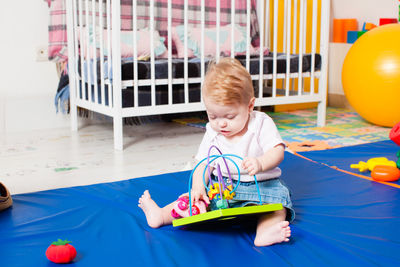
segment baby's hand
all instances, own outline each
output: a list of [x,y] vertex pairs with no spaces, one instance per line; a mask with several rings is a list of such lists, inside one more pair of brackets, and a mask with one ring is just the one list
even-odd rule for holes
[[207,204],[210,204],[210,201],[207,195],[204,187],[200,188],[194,188],[196,187],[192,188],[191,200],[193,204],[196,201],[200,200],[204,200]]
[[248,175],[254,175],[261,171],[262,170],[262,166],[260,161],[256,158],[245,158],[242,163],[242,167],[250,174]]

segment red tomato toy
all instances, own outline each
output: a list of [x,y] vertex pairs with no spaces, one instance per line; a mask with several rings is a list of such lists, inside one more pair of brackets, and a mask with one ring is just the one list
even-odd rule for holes
[[49,260],[56,263],[68,263],[70,262],[76,257],[77,253],[76,249],[71,245],[70,246],[71,241],[64,240],[58,239],[59,240],[54,242],[47,248],[46,253],[46,255]]

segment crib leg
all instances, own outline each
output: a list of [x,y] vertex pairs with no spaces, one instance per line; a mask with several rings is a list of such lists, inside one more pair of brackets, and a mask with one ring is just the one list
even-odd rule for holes
[[71,126],[71,130],[73,131],[77,131],[78,129],[77,112],[77,107],[73,102],[75,101],[70,101],[70,114]]
[[113,119],[113,123],[114,141],[114,148],[117,150],[123,150],[123,119],[120,117],[114,117]]
[[317,125],[318,127],[322,127],[325,126],[326,122],[326,100],[318,103],[317,114]]

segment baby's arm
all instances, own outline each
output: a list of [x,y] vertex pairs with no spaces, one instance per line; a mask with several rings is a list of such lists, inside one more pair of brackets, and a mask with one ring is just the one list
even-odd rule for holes
[[[196,201],[201,199],[205,201],[208,205],[210,202],[206,192],[203,181],[203,176],[204,168],[206,168],[206,164],[205,163],[201,163],[197,168],[194,173],[193,175],[192,192],[192,201]],[[208,172],[209,171],[206,171],[205,178],[205,183],[208,184],[209,177]],[[212,173],[212,168],[210,170]]]
[[284,146],[283,144],[279,144],[274,147],[266,151],[262,156],[255,158],[245,158],[243,161],[242,165],[244,169],[248,171],[249,175],[255,175],[260,172],[275,168],[276,167],[281,163],[284,157]]

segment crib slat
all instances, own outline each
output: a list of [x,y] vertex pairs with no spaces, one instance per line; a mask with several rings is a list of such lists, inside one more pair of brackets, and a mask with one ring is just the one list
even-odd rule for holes
[[317,121],[317,125],[321,127],[325,125],[326,117],[326,111],[327,79],[328,54],[329,40],[329,33],[330,9],[330,0],[321,0],[321,16],[320,49],[321,59],[322,63],[321,68],[321,76],[319,79],[318,91],[318,95],[320,95],[320,102],[318,103],[317,116],[318,114]]
[[69,17],[66,19],[73,23],[74,35],[73,46],[74,54],[73,63],[75,67],[75,68],[72,69],[75,71],[73,75],[75,78],[70,77],[72,81],[75,81],[75,89],[73,93],[75,97],[79,96],[77,91],[80,85],[79,82],[79,78],[77,78],[79,72],[78,71],[79,48],[78,45],[79,44],[78,39],[78,18],[79,14],[78,13],[78,9],[77,4],[78,6],[77,0],[73,0],[72,6],[73,20]]
[[264,23],[265,27],[264,26],[265,36],[265,46],[270,49],[271,47],[270,29],[270,23],[269,25],[270,19],[270,0],[265,0],[266,5],[265,9],[265,13],[266,15],[264,19]]
[[286,70],[285,89],[285,95],[287,96],[289,95],[290,79],[289,77],[290,73],[290,56],[291,32],[291,0],[285,0],[285,2],[288,2],[287,7],[287,12],[286,21],[287,19],[286,25],[287,29],[286,34],[287,32],[286,53]]
[[187,54],[188,46],[188,20],[188,0],[185,0],[184,3],[184,82],[185,80],[184,87],[184,101],[186,104],[189,103],[188,90],[188,52]]
[[68,65],[69,69],[69,75],[71,83],[70,84],[70,99],[71,129],[73,131],[77,131],[78,127],[77,122],[77,117],[76,94],[77,82],[76,75],[77,71],[75,58],[76,60],[78,53],[75,44],[77,43],[76,24],[76,16],[75,9],[76,1],[66,1],[67,7],[67,18],[71,23],[73,20],[74,27],[67,27],[68,45],[68,54],[73,55],[73,59],[69,61]]
[[134,78],[133,87],[134,87],[133,94],[134,94],[133,105],[134,107],[138,107],[138,61],[137,56],[138,58],[137,43],[137,3],[136,1],[132,1],[132,25],[133,55],[133,80]]
[[235,22],[235,0],[231,0],[231,58],[234,58],[235,56],[235,48],[234,43],[235,45],[234,39],[235,41],[234,34],[236,25]]
[[287,27],[288,21],[287,23],[288,12],[287,1],[289,0],[283,0],[284,9],[283,16],[284,16],[283,19],[283,53],[286,53],[287,42],[286,37],[287,39]]
[[[304,0],[300,0],[300,20],[299,39],[299,54],[298,52],[299,57],[299,61],[298,70],[299,76],[301,76],[302,72],[303,59],[303,55],[304,35],[305,29],[304,31],[305,25],[304,26],[305,17],[305,13]],[[303,80],[300,78],[298,80],[298,95],[302,95],[302,90],[303,83],[302,85]]]
[[122,82],[121,75],[121,46],[120,48],[121,40],[121,21],[120,19],[121,15],[120,9],[120,5],[119,1],[111,1],[113,15],[111,18],[111,25],[112,29],[111,33],[112,45],[111,43],[112,51],[112,84],[113,106],[115,115],[118,117],[122,105],[121,100],[121,80]]
[[89,0],[85,0],[85,16],[86,32],[86,36],[85,41],[87,54],[86,52],[86,67],[88,95],[87,101],[91,102],[92,100],[92,86],[93,82],[92,81],[92,77],[91,62],[93,62],[94,61],[90,58],[93,57],[94,59],[95,55],[91,55],[90,44],[90,34],[89,29],[90,25],[89,20]]
[[311,72],[310,91],[310,92],[312,96],[315,92],[315,55],[316,51],[317,35],[316,36],[317,30],[317,14],[318,16],[317,9],[317,4],[318,4],[317,0],[313,0],[313,4],[312,21],[312,33],[311,62]]
[[121,46],[120,48],[121,40],[121,14],[120,1],[111,1],[113,14],[112,18],[112,74],[113,72],[112,80],[113,110],[113,120],[114,142],[114,148],[117,150],[123,150],[123,133],[122,110],[122,90],[121,67]]
[[[307,14],[308,10],[307,5],[308,7],[307,0],[304,0],[304,17],[303,15],[304,21],[303,23],[304,27],[303,44],[303,56],[306,52],[306,43],[308,31],[307,28]],[[304,88],[305,86],[305,81],[303,78],[302,84],[303,82],[302,87],[303,85],[301,93],[304,94],[305,92]],[[303,73],[303,68],[301,70]]]
[[110,78],[111,76],[112,67],[111,64],[112,60],[111,37],[111,0],[107,0],[106,2],[107,18],[107,50],[108,48],[107,59],[108,64],[107,67],[107,74],[108,94],[108,103],[109,107],[113,107],[114,105],[112,91],[113,90]]
[[272,97],[275,98],[276,96],[277,68],[277,50],[278,50],[277,46],[277,42],[278,34],[277,36],[278,24],[278,5],[279,1],[278,0],[274,0],[274,10],[273,14],[274,18],[273,41],[273,72],[272,91]]
[[154,81],[155,81],[155,65],[154,46],[154,0],[150,0],[150,48],[150,52],[151,72],[151,78],[152,82],[151,89],[151,105],[154,106],[156,105],[156,93]]
[[[204,44],[205,25],[205,0],[201,0],[201,77],[204,77],[205,75],[205,65],[204,52],[205,42]],[[204,79],[201,79],[201,87],[202,89]],[[203,98],[201,97],[200,101],[203,102]]]
[[[264,23],[265,41],[265,45],[269,50],[271,47],[270,29],[270,0],[265,0],[265,12],[266,16],[264,18]],[[266,79],[268,83],[268,77],[267,79],[265,76],[266,75],[264,75],[264,79]]]
[[[259,59],[259,71],[260,75],[259,84],[259,98],[262,98],[263,96],[263,92],[264,88],[263,83],[264,60],[263,61],[264,53],[263,55],[264,49],[264,23],[260,23],[260,32]],[[260,21],[263,22],[264,20],[264,1],[260,1],[260,10],[263,12],[260,12]],[[250,47],[247,47],[247,49],[250,49]]]
[[217,0],[216,3],[216,57],[215,57],[217,62],[219,61],[220,55],[220,0]]
[[100,87],[101,101],[101,105],[105,107],[105,92],[104,73],[104,40],[103,31],[104,27],[103,16],[103,2],[99,2],[99,18],[100,36],[99,34],[100,40],[99,39],[100,45]]
[[94,95],[94,103],[98,103],[98,91],[97,72],[97,57],[96,53],[97,49],[96,39],[97,39],[96,14],[96,1],[92,0],[92,22],[93,36],[92,51],[94,51],[93,60],[92,72],[93,72]]
[[251,7],[251,0],[247,0],[246,4],[247,4],[246,23],[246,68],[250,73],[250,56],[249,49],[251,41],[250,38],[251,35],[250,30],[250,25]]
[[297,46],[298,48],[297,41],[297,30],[298,22],[297,24],[298,6],[298,1],[300,0],[293,0],[294,2],[294,6],[293,11],[294,9],[293,22],[293,32],[292,37],[293,35],[292,53],[297,53]]
[[307,14],[308,10],[307,6],[308,6],[307,0],[304,0],[304,17],[303,15],[304,23],[303,21],[304,28],[303,45],[303,54],[306,53],[306,46],[307,32],[308,34],[307,28],[308,24],[307,26]]
[[172,37],[171,33],[172,31],[172,2],[168,1],[168,49],[168,104],[171,105],[173,104],[172,83]]
[[[298,13],[298,0],[292,0],[294,1],[293,16],[293,35],[292,33],[293,38],[292,51],[293,54],[297,53],[297,46],[298,48],[297,41],[297,31],[298,25],[297,21]],[[292,90],[294,90],[295,83],[293,79],[292,78],[291,89]]]
[[85,63],[84,56],[86,47],[82,44],[84,44],[83,31],[84,30],[83,25],[83,7],[82,0],[79,0],[79,29],[80,39],[79,37],[81,49],[80,54],[81,75],[81,87],[79,97],[80,98],[86,99],[86,81],[84,73],[84,61]]
[[[74,59],[75,71],[74,75],[75,77],[75,90],[74,95],[75,93],[75,98],[79,98],[79,93],[80,83],[78,67],[78,61],[80,56],[79,53],[79,43],[78,38],[82,38],[80,36],[78,37],[79,30],[78,23],[78,21],[79,13],[77,0],[73,0],[73,12],[74,16],[73,20],[74,28],[74,49],[75,55]],[[71,76],[71,80],[73,79]],[[70,97],[72,97],[71,95],[70,93]],[[77,110],[76,108],[76,112],[77,114]]]

